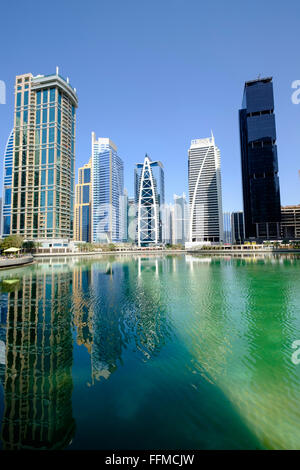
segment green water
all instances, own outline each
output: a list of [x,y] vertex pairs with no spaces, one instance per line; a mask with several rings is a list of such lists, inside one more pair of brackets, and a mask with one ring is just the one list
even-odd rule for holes
[[292,363],[293,341],[300,339],[300,261],[297,257],[259,258],[202,257],[178,255],[174,256],[125,256],[44,260],[32,266],[0,272],[0,445],[2,449],[37,448],[66,449],[300,449],[300,365]]

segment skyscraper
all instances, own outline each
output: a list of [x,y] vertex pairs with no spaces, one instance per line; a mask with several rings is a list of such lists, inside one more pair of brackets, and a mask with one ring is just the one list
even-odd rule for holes
[[190,242],[221,242],[223,239],[223,226],[222,205],[221,182],[220,159],[220,151],[216,145],[213,135],[209,138],[192,140],[190,148],[188,153],[189,157],[189,166],[188,170],[189,186],[190,218]]
[[118,155],[117,148],[113,142],[108,138],[96,138],[94,131],[92,134],[92,227],[92,240],[95,242],[117,242],[121,241],[120,213],[120,198],[124,193],[124,168],[122,159]]
[[11,222],[11,206],[12,180],[13,158],[13,147],[14,133],[12,129],[6,145],[4,157],[3,180],[3,185],[2,208],[2,214],[1,233],[4,238],[10,234]]
[[90,159],[88,164],[86,164],[78,170],[78,184],[76,185],[75,200],[75,240],[82,241],[91,242],[91,216],[92,194],[92,159]]
[[11,233],[21,235],[28,239],[55,240],[60,239],[67,240],[73,239],[75,155],[75,110],[78,104],[76,90],[58,74],[58,69],[56,74],[44,76],[28,74],[16,76],[15,95],[14,141],[14,153],[12,187],[12,218]]
[[127,229],[128,239],[127,241],[131,243],[135,243],[136,239],[136,227],[137,229],[136,209],[135,198],[128,198],[128,227]]
[[231,217],[231,223],[232,243],[235,244],[243,244],[244,242],[245,237],[244,232],[244,215],[242,211],[238,211],[236,212],[232,212]]
[[241,155],[245,232],[246,239],[252,238],[259,239],[276,239],[280,237],[280,225],[281,215],[276,138],[276,132],[274,108],[273,86],[272,77],[245,82],[242,108],[239,112]]
[[232,242],[232,238],[231,219],[231,212],[224,212],[223,215],[223,226],[224,240],[223,238],[224,243],[228,243],[231,244]]
[[188,241],[189,219],[189,209],[185,193],[181,194],[183,195],[178,195],[174,194],[173,199],[174,197],[174,215],[173,228],[174,226],[173,233],[173,240],[175,244],[183,244]]
[[120,197],[120,239],[123,243],[128,241],[128,193],[126,189],[124,189],[124,193]]
[[164,244],[173,244],[173,239],[174,235],[173,231],[174,227],[174,206],[171,204],[164,204],[161,210],[162,222],[162,240]]
[[164,172],[162,163],[159,161],[152,161],[146,153],[144,163],[136,164],[135,173],[135,201],[137,209],[137,240],[138,246],[147,246],[162,243],[162,219],[161,208],[164,203]]

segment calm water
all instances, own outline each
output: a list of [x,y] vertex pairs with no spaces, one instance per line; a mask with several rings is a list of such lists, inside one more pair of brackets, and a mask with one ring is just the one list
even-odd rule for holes
[[75,449],[189,449],[221,449],[300,448],[300,367],[291,362],[293,340],[300,339],[300,259],[293,257],[244,259],[180,256],[101,257],[92,259],[44,260],[35,266],[0,272],[0,445],[2,449],[28,448]]

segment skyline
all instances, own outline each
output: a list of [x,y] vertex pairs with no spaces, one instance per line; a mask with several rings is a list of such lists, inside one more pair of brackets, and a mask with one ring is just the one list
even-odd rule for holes
[[[35,75],[54,73],[57,65],[62,76],[69,77],[71,83],[77,90],[79,100],[76,143],[76,182],[78,168],[88,162],[91,155],[90,142],[91,132],[114,141],[124,162],[125,187],[132,198],[135,166],[147,152],[152,160],[161,160],[165,169],[166,202],[172,202],[174,193],[188,193],[188,150],[191,140],[209,137],[212,128],[222,155],[221,166],[223,202],[223,211],[242,210],[242,194],[238,113],[241,105],[244,82],[258,77],[273,76],[281,198],[282,205],[299,204],[299,169],[300,135],[299,130],[300,106],[292,103],[292,82],[300,78],[300,68],[295,59],[295,47],[297,35],[297,13],[300,7],[293,1],[293,14],[282,6],[272,4],[272,10],[268,10],[271,2],[260,4],[256,1],[249,6],[241,6],[235,1],[230,2],[233,8],[228,16],[228,7],[216,1],[217,9],[210,5],[199,5],[193,1],[186,5],[179,1],[141,5],[133,0],[129,9],[119,1],[94,6],[92,16],[89,1],[82,6],[66,1],[59,8],[59,17],[65,28],[60,39],[55,38],[54,28],[39,22],[47,10],[43,4],[33,11],[26,23],[27,39],[41,33],[46,40],[34,44],[35,55],[29,47],[20,48],[19,43],[25,31],[21,21],[26,6],[21,4],[17,12],[12,12],[12,5],[3,5],[3,12],[7,19],[0,34],[3,42],[9,35],[10,40],[0,52],[2,66],[0,77],[6,84],[6,105],[0,105],[0,153],[2,157],[0,172],[2,182],[4,149],[13,124],[13,87],[16,74],[31,72]],[[200,15],[213,17],[213,27],[198,20]],[[253,36],[253,20],[258,29],[263,27],[263,36]],[[279,39],[276,34],[277,25],[282,27],[285,21],[288,25]],[[10,18],[14,18],[19,24],[12,36]],[[104,19],[100,29],[96,28],[100,12]],[[64,48],[59,47],[61,38],[65,41]],[[261,14],[256,18],[256,3]],[[9,61],[14,53],[14,65]],[[35,0],[28,5],[39,5]],[[53,12],[58,2],[53,1]],[[249,21],[243,24],[244,15]],[[86,36],[80,36],[83,29]]]

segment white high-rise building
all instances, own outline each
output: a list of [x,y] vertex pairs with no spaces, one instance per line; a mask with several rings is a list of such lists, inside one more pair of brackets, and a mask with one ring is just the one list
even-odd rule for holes
[[189,239],[188,233],[189,229],[189,209],[185,193],[181,194],[183,195],[178,195],[174,194],[174,219],[173,244],[185,244]]
[[96,138],[95,133],[92,131],[92,241],[106,243],[106,242],[113,243],[121,241],[120,212],[120,198],[124,193],[124,174],[123,161],[118,155],[116,145],[108,138]]
[[222,205],[221,182],[220,159],[220,150],[215,144],[215,140],[213,135],[209,138],[192,140],[188,153],[189,159],[189,170],[188,174],[189,180],[190,225],[189,234],[191,244],[200,244],[217,243],[223,241],[223,224]]

